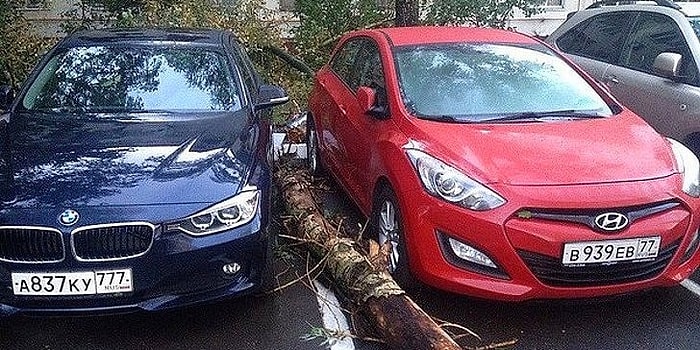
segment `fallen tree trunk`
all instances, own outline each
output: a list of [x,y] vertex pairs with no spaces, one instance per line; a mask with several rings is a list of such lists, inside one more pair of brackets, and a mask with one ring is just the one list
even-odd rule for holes
[[325,261],[325,271],[352,301],[357,304],[391,349],[442,349],[447,350],[462,348],[404,293],[388,273],[374,267],[368,258],[357,251],[353,240],[341,237],[337,230],[329,224],[318,209],[309,185],[309,174],[305,171],[292,171],[283,167],[276,171],[275,180],[285,201],[287,210],[294,219],[301,239],[307,242],[307,247],[317,261]]

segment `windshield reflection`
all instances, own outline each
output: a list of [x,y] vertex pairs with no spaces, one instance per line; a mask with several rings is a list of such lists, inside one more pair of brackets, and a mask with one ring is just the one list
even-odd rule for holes
[[211,111],[233,111],[241,109],[241,101],[225,57],[219,53],[199,48],[110,47],[77,47],[57,54],[47,64],[31,86],[23,100],[25,109],[60,112],[106,112]]
[[402,96],[406,107],[413,113],[419,116],[448,121],[470,121],[493,120],[495,116],[529,112],[538,113],[556,111],[592,111],[597,115],[611,115],[612,111],[594,89],[565,62],[549,52],[526,47],[490,44],[452,44],[446,45],[418,46],[399,48],[396,52]]

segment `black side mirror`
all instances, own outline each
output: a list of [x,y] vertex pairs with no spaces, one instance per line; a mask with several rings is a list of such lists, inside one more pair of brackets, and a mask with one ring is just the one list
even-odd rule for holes
[[258,96],[257,100],[255,104],[255,110],[260,110],[272,107],[283,104],[289,101],[289,98],[285,90],[280,87],[273,85],[260,85],[258,92]]
[[15,97],[13,88],[11,86],[7,85],[3,85],[1,86],[0,87],[0,110],[5,111],[9,109]]

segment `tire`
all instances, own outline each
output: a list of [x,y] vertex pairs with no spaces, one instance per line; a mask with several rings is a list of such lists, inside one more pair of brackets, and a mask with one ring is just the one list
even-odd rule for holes
[[308,112],[306,122],[306,134],[307,156],[306,161],[307,167],[309,171],[312,175],[322,175],[324,171],[321,161],[320,154],[319,145],[314,121],[312,115]]
[[392,246],[389,256],[388,263],[388,270],[397,283],[404,288],[411,288],[417,285],[416,281],[411,274],[409,267],[409,257],[407,253],[404,226],[401,213],[396,196],[392,189],[384,185],[380,190],[375,199],[373,209],[371,215],[371,223],[375,238],[382,247],[386,241],[390,241]]
[[280,224],[273,217],[272,213],[280,213],[285,210],[279,191],[275,185],[272,185],[270,190],[271,192],[270,198],[271,204],[268,227],[266,230],[266,237],[264,240],[265,245],[264,254],[265,254],[264,265],[261,272],[262,273],[260,287],[257,294],[264,296],[266,293],[278,287],[275,268],[275,253],[278,243],[278,234],[281,229]]
[[277,287],[276,282],[276,276],[274,266],[274,253],[276,245],[276,237],[273,237],[271,233],[266,243],[265,256],[265,264],[262,273],[263,273],[259,293],[263,295],[273,290]]

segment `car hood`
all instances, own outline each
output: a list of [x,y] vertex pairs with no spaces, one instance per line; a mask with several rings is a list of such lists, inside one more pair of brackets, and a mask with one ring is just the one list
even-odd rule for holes
[[524,123],[458,124],[414,119],[414,124],[423,134],[426,150],[436,149],[445,156],[444,160],[460,168],[467,174],[484,183],[501,183],[509,185],[538,185],[594,184],[644,180],[665,177],[677,172],[671,149],[668,142],[643,121],[627,111],[613,117],[605,118]]
[[233,195],[240,190],[252,160],[249,144],[255,144],[246,112],[232,113],[208,113],[201,115],[138,115],[118,120],[95,117],[81,119],[63,115],[45,115],[29,114],[13,115],[7,130],[3,150],[0,189],[4,209],[14,208],[116,206],[200,203],[215,203]]

